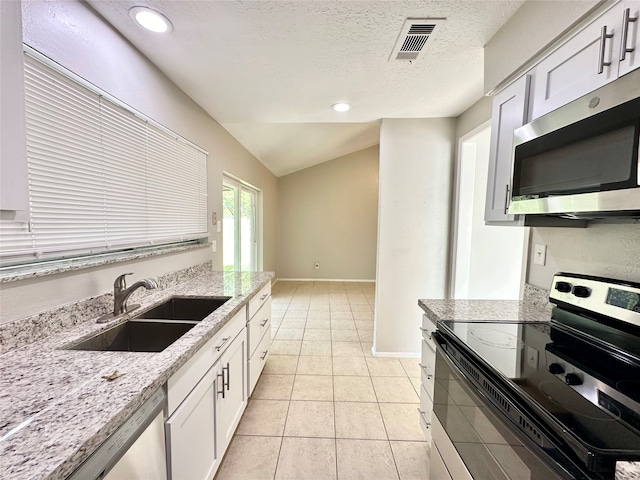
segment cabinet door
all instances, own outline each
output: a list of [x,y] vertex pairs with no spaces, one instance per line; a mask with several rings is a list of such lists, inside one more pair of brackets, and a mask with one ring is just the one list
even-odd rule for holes
[[216,403],[218,384],[215,368],[211,368],[205,375],[165,424],[167,440],[170,478],[174,480],[188,479],[193,480],[208,480],[212,477],[218,462],[218,456],[216,451],[215,424]]
[[493,100],[490,152],[487,193],[485,209],[485,222],[515,222],[519,220],[516,216],[507,214],[508,203],[511,190],[513,143],[514,130],[526,123],[530,78],[528,74],[517,80],[495,96]]
[[620,59],[619,70],[619,76],[621,76],[639,67],[640,67],[640,0],[628,0],[623,6]]
[[533,120],[616,79],[618,75],[618,68],[621,39],[621,23],[623,6],[620,2],[547,57],[536,68],[535,73],[536,77],[532,111]]
[[228,347],[214,368],[218,370],[220,377],[223,381],[221,390],[224,390],[224,398],[221,392],[217,398],[216,424],[217,444],[219,455],[223,455],[232,437],[246,406],[246,341],[246,331],[242,331]]

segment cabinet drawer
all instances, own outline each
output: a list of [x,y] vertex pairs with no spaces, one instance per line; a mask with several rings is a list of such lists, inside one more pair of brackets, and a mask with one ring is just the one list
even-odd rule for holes
[[269,296],[261,307],[248,323],[248,358],[252,357],[265,333],[268,329],[270,332],[271,324],[270,320],[271,318],[271,297]]
[[249,376],[248,374],[249,381],[248,386],[249,396],[250,396],[257,382],[267,360],[270,347],[271,339],[270,329],[268,329],[254,353],[249,362]]
[[244,306],[234,317],[230,320],[199,350],[167,381],[167,389],[168,399],[167,403],[168,409],[168,414],[171,415],[187,396],[205,374],[213,365],[230,343],[245,326],[246,322],[246,310]]
[[420,390],[420,424],[427,441],[431,442],[431,422],[433,407],[433,403],[430,394],[428,394],[423,385]]
[[252,319],[253,317],[270,296],[271,292],[271,284],[270,282],[262,288],[249,302],[248,313],[248,320]]
[[423,338],[430,343],[435,352],[435,342],[432,337],[433,332],[436,330],[436,323],[434,322],[425,315],[423,315],[422,322],[421,330]]

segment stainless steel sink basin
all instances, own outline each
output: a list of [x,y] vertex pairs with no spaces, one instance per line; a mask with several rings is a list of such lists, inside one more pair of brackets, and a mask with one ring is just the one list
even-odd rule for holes
[[164,321],[130,320],[104,331],[77,344],[66,348],[72,350],[109,351],[152,352],[160,352],[173,343],[199,322],[193,321]]
[[174,320],[183,320],[200,321],[227,302],[232,297],[182,297],[176,296],[170,298],[164,302],[146,312],[134,316],[135,319]]

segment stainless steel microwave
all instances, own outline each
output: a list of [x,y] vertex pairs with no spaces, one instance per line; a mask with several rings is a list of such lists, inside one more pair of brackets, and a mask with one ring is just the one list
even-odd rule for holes
[[508,212],[512,214],[549,215],[571,218],[596,218],[608,216],[640,217],[640,178],[639,155],[640,119],[640,70],[636,70],[597,90],[535,120],[514,131],[512,194]]

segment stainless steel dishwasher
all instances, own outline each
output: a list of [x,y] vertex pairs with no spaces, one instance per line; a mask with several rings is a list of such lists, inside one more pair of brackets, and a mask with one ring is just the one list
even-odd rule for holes
[[166,404],[166,396],[164,389],[160,388],[140,407],[77,469],[66,480],[167,480],[164,428],[164,408]]

